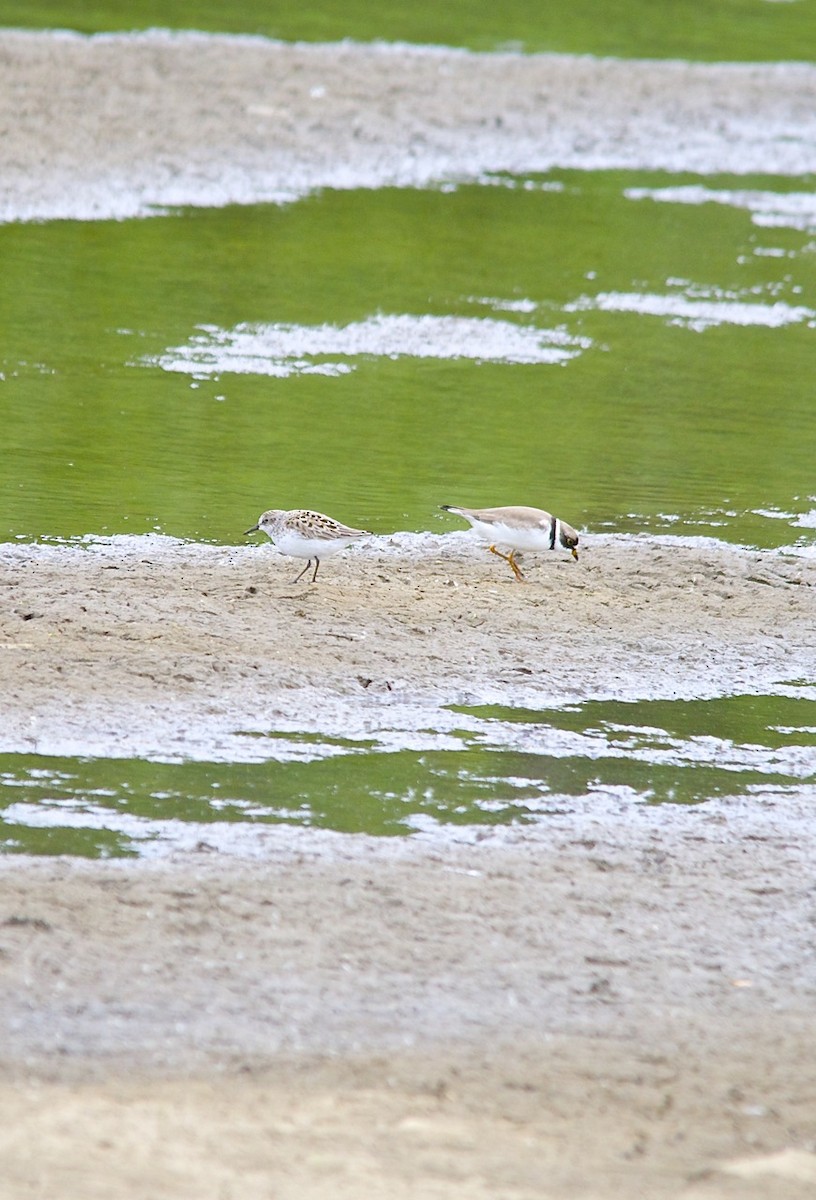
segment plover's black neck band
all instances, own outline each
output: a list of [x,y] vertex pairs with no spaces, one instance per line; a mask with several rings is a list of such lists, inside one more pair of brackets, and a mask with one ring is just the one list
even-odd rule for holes
[[557,524],[557,518],[552,515],[550,526],[550,536],[549,549],[552,550],[555,548]]

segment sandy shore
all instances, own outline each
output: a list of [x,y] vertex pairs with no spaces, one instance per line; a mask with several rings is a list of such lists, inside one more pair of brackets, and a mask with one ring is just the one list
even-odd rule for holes
[[[2,973],[4,1162],[16,1196],[409,1196],[456,1197],[805,1196],[815,1176],[813,1099],[812,797],[717,803],[690,809],[574,806],[542,825],[450,839],[374,840],[271,826],[226,853],[203,848],[151,863],[6,860],[0,875],[0,969]],[[138,538],[74,547],[6,547],[0,556],[1,640],[5,673],[3,747],[47,752],[242,756],[235,732],[285,727],[402,735],[440,719],[440,703],[501,697],[512,703],[640,692],[714,694],[814,676],[816,645],[812,615],[816,563],[779,554],[590,537],[579,564],[558,555],[530,557],[526,586],[464,534],[378,539],[327,564],[318,585],[288,586],[292,566],[270,547],[218,548]]]
[[342,45],[289,45],[256,39],[161,33],[88,37],[5,31],[0,34],[0,220],[119,217],[150,213],[156,206],[209,205],[291,199],[320,187],[347,188],[479,179],[488,171],[541,172],[554,168],[644,168],[670,171],[801,174],[816,170],[816,67],[806,64],[693,64],[550,55],[477,54],[436,48]]
[[687,1197],[806,1197],[814,1184],[812,885],[813,837],[797,839],[761,818],[731,831],[726,816],[701,813],[674,829],[646,818],[638,828],[598,822],[590,837],[559,833],[504,847],[451,848],[431,854],[374,847],[346,858],[343,843],[273,855],[264,865],[225,865],[206,856],[153,866],[45,862],[3,869],[1,937],[5,1041],[0,1088],[5,1193],[17,1197],[360,1197]]
[[[0,1115],[3,1194],[33,1200],[419,1197],[429,1199],[810,1197],[816,1178],[812,797],[705,803],[692,809],[578,805],[544,825],[446,841],[429,836],[383,841],[271,827],[218,853],[203,847],[147,863],[0,860]],[[581,560],[530,555],[527,586],[461,535],[375,541],[327,564],[316,587],[288,587],[293,570],[268,547],[220,548],[129,538],[84,547],[0,546],[1,749],[49,754],[240,759],[259,752],[249,734],[277,728],[406,741],[429,728],[445,738],[445,705],[491,701],[536,706],[595,697],[706,696],[796,688],[816,677],[812,560],[709,546],[584,537]],[[292,198],[314,187],[412,184],[561,165],[800,173],[814,169],[816,72],[811,66],[690,66],[357,47],[283,47],[250,39],[53,37],[0,33],[0,217],[125,216],[163,205]]]
[[816,673],[812,588],[816,572],[813,560],[776,553],[753,553],[712,543],[690,546],[636,539],[589,537],[579,564],[563,553],[529,556],[527,584],[517,586],[509,570],[467,533],[376,537],[326,564],[316,585],[289,585],[298,564],[279,555],[270,543],[231,548],[186,544],[167,538],[120,538],[78,546],[5,546],[0,553],[0,584],[8,602],[0,618],[8,683],[4,698],[3,749],[56,754],[240,760],[264,755],[254,734],[289,729],[352,737],[394,737],[432,728],[443,735],[462,727],[463,718],[443,706],[492,703],[537,708],[596,698],[693,697],[776,691],[787,681],[812,679]]

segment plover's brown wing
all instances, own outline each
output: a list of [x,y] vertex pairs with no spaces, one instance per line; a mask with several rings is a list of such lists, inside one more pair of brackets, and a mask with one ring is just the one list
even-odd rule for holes
[[451,508],[451,511],[457,512],[468,519],[473,519],[488,525],[500,524],[510,528],[531,528],[548,526],[552,519],[551,514],[538,508],[519,506],[506,506],[502,507],[481,509]]

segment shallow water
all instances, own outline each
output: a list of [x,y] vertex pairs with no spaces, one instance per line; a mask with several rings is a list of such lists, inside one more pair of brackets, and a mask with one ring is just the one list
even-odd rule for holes
[[411,0],[411,4],[388,0],[372,5],[364,0],[321,0],[303,7],[267,0],[244,0],[239,6],[223,0],[186,0],[183,6],[168,5],[165,0],[93,0],[39,0],[35,6],[24,0],[0,0],[0,25],[71,29],[88,32],[170,26],[264,35],[285,40],[330,41],[341,39],[402,41],[467,47],[478,50],[505,48],[653,58],[692,58],[718,61],[800,59],[811,53],[814,42],[814,18],[807,0],[779,3],[736,0],[712,5],[709,0],[674,0],[673,4],[656,5],[650,0],[606,0],[600,21],[597,0],[574,0],[568,5],[535,3],[530,0],[505,0],[500,8],[469,0],[443,6],[424,0]]
[[426,832],[443,838],[455,828],[540,822],[578,807],[606,802],[696,804],[713,799],[746,798],[765,803],[792,794],[816,800],[816,728],[812,698],[750,695],[702,701],[596,702],[537,712],[497,707],[459,708],[463,726],[456,749],[435,749],[436,736],[429,730],[426,749],[392,749],[375,738],[359,741],[289,734],[258,739],[259,762],[229,763],[57,758],[33,754],[0,754],[0,794],[3,811],[2,850],[11,853],[68,853],[85,856],[158,855],[193,848],[245,853],[252,844],[252,827],[275,824],[387,836]]
[[[538,503],[580,527],[586,545],[595,531],[710,536],[740,544],[812,555],[816,542],[812,384],[816,319],[816,214],[812,178],[559,171],[543,176],[491,176],[467,185],[320,193],[292,204],[164,213],[142,220],[0,226],[0,386],[5,416],[0,475],[0,539],[25,541],[150,532],[229,545],[269,506],[312,506],[377,532],[458,528],[438,504]],[[779,695],[695,701],[594,702],[561,710],[470,709],[444,713],[445,747],[434,729],[410,748],[269,730],[250,762],[156,762],[11,754],[0,756],[1,845],[7,852],[152,855],[183,847],[248,848],[258,827],[278,824],[387,835],[533,821],[611,797],[627,805],[815,794],[813,700]],[[387,36],[487,48],[514,39],[527,49],[733,58],[796,58],[807,44],[805,4],[731,5],[727,16],[697,2],[646,14],[631,0],[597,23],[595,6],[571,6],[568,17],[521,2],[502,9],[501,29],[483,5],[460,11],[379,6],[373,31],[369,9],[318,7],[294,17],[264,6],[190,5],[184,19],[203,27],[312,38]],[[38,5],[38,22],[84,29],[123,27],[118,9]],[[167,15],[145,2],[128,8],[127,27],[166,23]],[[0,22],[31,21],[30,9],[0,2]]]
[[4,226],[0,229],[3,396],[9,437],[0,468],[0,508],[6,539],[153,531],[229,544],[268,506],[317,508],[376,531],[453,528],[437,505],[529,502],[551,509],[585,530],[713,533],[725,540],[764,547],[813,545],[816,520],[812,386],[816,316],[816,212],[803,180],[671,178],[631,172],[557,173],[545,178],[502,179],[456,189],[327,192],[293,205],[188,212],[135,221]]

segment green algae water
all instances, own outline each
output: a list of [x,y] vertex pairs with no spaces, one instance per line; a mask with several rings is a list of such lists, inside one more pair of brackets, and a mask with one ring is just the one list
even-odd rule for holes
[[[810,556],[816,543],[813,394],[816,323],[816,205],[812,178],[559,170],[546,175],[494,176],[466,185],[319,193],[290,204],[158,212],[145,220],[0,225],[0,401],[5,442],[0,464],[0,541],[32,541],[157,532],[198,541],[232,545],[265,507],[315,507],[377,532],[452,528],[437,505],[529,503],[553,509],[583,531],[704,536]],[[424,749],[289,734],[282,749],[276,729],[257,739],[256,761],[170,762],[0,753],[0,850],[9,854],[148,855],[194,849],[256,854],[258,833],[276,827],[401,836],[554,820],[584,810],[623,814],[634,805],[695,805],[717,797],[743,804],[815,795],[812,679],[781,695],[692,700],[598,701],[557,709],[461,708],[462,731],[442,750],[431,728]],[[514,0],[495,11],[467,0],[453,6],[320,4],[304,10],[252,0],[243,5],[98,2],[26,5],[0,0],[0,24],[97,31],[169,26],[307,40],[381,39],[493,49],[746,61],[812,58],[816,23],[810,3],[614,3],[541,6]]]
[[573,0],[568,4],[544,4],[523,0],[507,0],[500,6],[485,5],[478,0],[461,0],[442,6],[421,0],[408,3],[380,0],[375,6],[362,0],[326,0],[299,7],[276,0],[242,0],[240,6],[220,0],[185,0],[184,5],[151,0],[39,0],[35,6],[23,0],[1,0],[0,25],[68,29],[87,33],[165,27],[254,34],[290,41],[382,40],[460,46],[476,50],[514,49],[652,58],[690,58],[713,61],[811,59],[816,41],[816,20],[809,0],[773,4],[751,0],[677,0],[660,6],[645,0]]
[[[0,529],[5,540],[153,531],[219,543],[233,543],[265,507],[315,507],[379,532],[446,528],[438,504],[532,503],[555,511],[585,530],[703,533],[754,546],[812,545],[816,264],[812,243],[816,217],[806,180],[671,177],[632,172],[560,173],[449,189],[327,192],[291,205],[189,211],[125,222],[55,222],[0,227],[0,383],[6,450],[0,461]],[[757,223],[770,210],[778,223]]]
[[[812,699],[780,696],[736,696],[704,701],[590,702],[563,710],[526,711],[500,706],[457,709],[468,722],[457,749],[415,749],[387,750],[376,743],[307,737],[300,747],[307,760],[229,763],[60,758],[35,754],[0,754],[0,852],[108,857],[161,855],[179,849],[258,853],[252,837],[262,827],[283,826],[400,837],[420,832],[456,837],[460,826],[472,831],[494,826],[544,822],[588,809],[622,814],[636,804],[694,805],[718,798],[737,802],[816,794],[816,704]],[[288,735],[290,753],[299,738]]]

